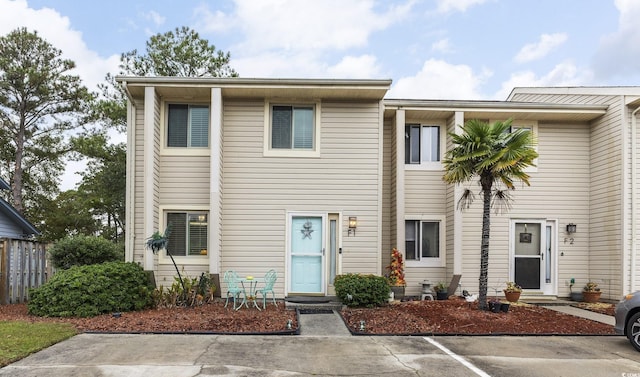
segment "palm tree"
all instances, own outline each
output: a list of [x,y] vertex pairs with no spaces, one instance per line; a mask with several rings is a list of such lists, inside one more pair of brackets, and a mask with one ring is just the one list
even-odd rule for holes
[[171,260],[178,275],[179,280],[183,289],[182,295],[183,294],[185,298],[188,294],[186,289],[184,281],[181,276],[180,272],[176,263],[172,255],[168,249],[169,239],[171,231],[170,224],[166,229],[164,234],[162,234],[158,231],[154,232],[151,237],[148,238],[145,243],[145,247],[150,250],[155,254],[159,253],[160,251],[164,249]]
[[[442,179],[447,183],[460,184],[471,181],[474,177],[478,177],[483,197],[483,209],[479,290],[479,309],[487,309],[488,268],[490,229],[490,215],[492,204],[506,204],[500,208],[509,208],[509,196],[507,190],[515,189],[514,180],[519,180],[528,185],[530,176],[525,172],[526,167],[535,166],[534,161],[539,155],[535,150],[535,140],[531,131],[520,128],[511,132],[511,121],[489,123],[478,120],[469,120],[461,127],[462,133],[458,134],[450,133],[454,147],[446,153],[443,163],[446,171]],[[457,206],[461,209],[468,208],[474,197],[470,190],[466,189]]]

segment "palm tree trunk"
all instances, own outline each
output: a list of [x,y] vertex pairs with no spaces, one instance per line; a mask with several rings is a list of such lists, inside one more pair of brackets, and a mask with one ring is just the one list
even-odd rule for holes
[[491,198],[492,182],[490,178],[485,179],[481,178],[481,182],[483,189],[483,209],[482,232],[479,284],[479,292],[478,305],[480,310],[487,310],[488,269],[489,257],[490,222]]
[[185,285],[180,273],[179,269],[171,253],[170,253],[167,248],[167,253],[172,261],[173,264],[176,271],[182,287],[183,289],[183,294],[186,300],[186,298],[188,293],[186,291]]

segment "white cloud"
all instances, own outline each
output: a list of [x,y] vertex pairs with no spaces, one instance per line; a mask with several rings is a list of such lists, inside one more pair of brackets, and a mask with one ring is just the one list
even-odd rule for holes
[[143,15],[145,19],[151,20],[156,26],[160,26],[165,23],[166,19],[167,18],[163,16],[158,13],[158,12],[152,10]]
[[237,25],[238,19],[235,14],[227,14],[218,10],[214,12],[210,10],[208,5],[204,4],[194,8],[193,14],[197,19],[195,27],[196,30],[204,32],[222,32],[229,31]]
[[257,2],[249,0],[236,0],[234,13],[228,14],[218,11],[213,13],[201,6],[197,15],[203,18],[197,23],[207,32],[215,32],[230,28],[240,29],[245,40],[233,50],[240,51],[246,55],[274,49],[282,49],[286,51],[321,50],[343,50],[367,45],[371,33],[382,30],[407,16],[413,4],[413,0],[402,5],[388,8],[385,12],[377,13],[374,8],[375,2],[371,0],[355,1],[328,0],[324,1],[304,0],[274,0]]
[[592,79],[592,73],[586,69],[581,69],[571,62],[566,61],[557,65],[549,72],[542,76],[537,76],[533,71],[526,71],[513,73],[507,81],[503,82],[500,91],[495,94],[495,98],[503,100],[507,97],[514,87],[533,87],[556,86],[574,86],[587,85]]
[[414,76],[401,78],[393,85],[387,96],[388,98],[411,99],[463,99],[467,100],[474,99],[482,99],[484,96],[480,93],[479,89],[484,82],[493,74],[489,71],[485,71],[479,74],[474,73],[471,67],[464,65],[454,65],[441,60],[431,59],[425,62],[421,70]]
[[346,56],[336,65],[332,67],[329,67],[327,71],[330,77],[338,78],[361,79],[365,79],[378,78],[380,70],[375,56],[371,55],[363,55],[358,57],[350,56]]
[[462,12],[466,11],[469,8],[475,5],[479,5],[484,3],[488,0],[438,0],[437,12],[446,13],[455,11]]
[[519,63],[524,63],[543,58],[550,52],[565,42],[568,38],[565,33],[557,33],[553,34],[542,34],[538,42],[525,45],[518,53],[515,58],[515,61]]
[[620,75],[635,75],[640,74],[640,67],[637,63],[640,59],[640,29],[637,21],[640,16],[640,3],[636,0],[616,0],[615,4],[620,13],[617,31],[602,38],[598,49],[594,57],[593,64],[596,76],[606,79]]
[[431,45],[431,50],[435,52],[445,53],[449,53],[453,52],[453,50],[450,44],[450,42],[448,38],[444,38],[446,39],[442,39],[435,42]]

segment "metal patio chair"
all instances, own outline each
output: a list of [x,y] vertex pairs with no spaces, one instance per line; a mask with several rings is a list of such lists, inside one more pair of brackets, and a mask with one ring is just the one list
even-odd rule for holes
[[275,299],[275,295],[273,287],[277,279],[277,274],[275,270],[271,269],[265,274],[264,281],[264,287],[256,290],[256,295],[261,293],[263,304],[263,309],[266,309],[266,301],[268,293],[270,292],[272,296],[273,305],[278,306]]
[[244,296],[242,301],[238,306],[237,303],[241,295],[244,295],[244,291],[240,284],[240,280],[238,275],[234,270],[229,270],[225,272],[223,280],[227,286],[227,291],[226,295],[225,308],[227,307],[230,296],[233,298],[233,309],[238,310],[244,303]]

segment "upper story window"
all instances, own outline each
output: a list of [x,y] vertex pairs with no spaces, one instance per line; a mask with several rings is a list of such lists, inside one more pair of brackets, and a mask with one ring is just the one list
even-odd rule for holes
[[167,138],[167,147],[198,148],[207,148],[209,144],[209,106],[203,105],[169,104],[168,109]]
[[168,247],[169,252],[174,256],[199,256],[207,254],[208,242],[208,214],[205,212],[166,212],[167,224],[171,230]]
[[271,111],[271,135],[270,149],[313,150],[315,146],[314,106],[291,106],[273,105]]
[[409,124],[405,126],[405,164],[412,165],[426,165],[434,163],[439,163],[441,159],[441,149],[440,126],[434,125]]

